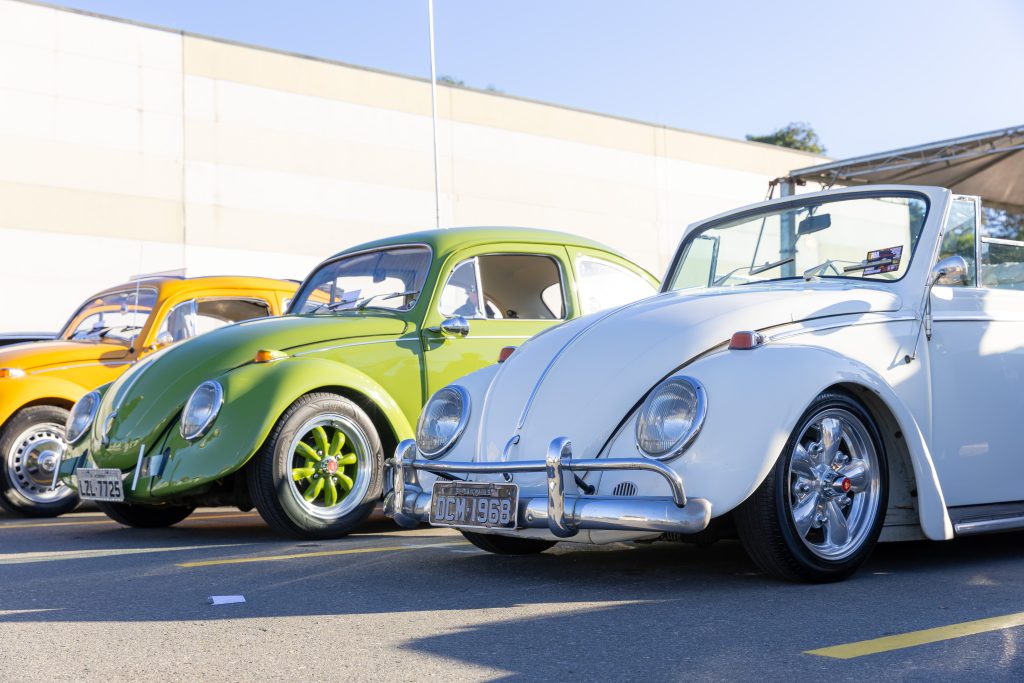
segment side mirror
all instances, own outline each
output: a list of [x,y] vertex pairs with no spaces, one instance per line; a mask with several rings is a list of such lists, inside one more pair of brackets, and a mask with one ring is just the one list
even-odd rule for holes
[[457,315],[444,320],[440,323],[439,330],[442,335],[449,338],[466,337],[470,330],[468,321],[462,316]]
[[968,266],[966,260],[961,256],[955,255],[943,259],[934,265],[931,271],[932,284],[951,286],[963,285],[967,283],[968,275]]

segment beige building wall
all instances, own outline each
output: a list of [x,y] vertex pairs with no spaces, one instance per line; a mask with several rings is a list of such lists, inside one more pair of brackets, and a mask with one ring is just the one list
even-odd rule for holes
[[[186,267],[190,274],[252,274],[300,278],[321,259],[355,243],[434,225],[433,162],[428,82],[12,0],[0,0],[0,330],[56,329],[86,295],[139,273]],[[559,229],[606,241],[660,276],[685,226],[696,219],[763,198],[769,179],[821,161],[820,157],[774,147],[714,137],[466,89],[439,86],[441,219],[443,225],[522,225]]]

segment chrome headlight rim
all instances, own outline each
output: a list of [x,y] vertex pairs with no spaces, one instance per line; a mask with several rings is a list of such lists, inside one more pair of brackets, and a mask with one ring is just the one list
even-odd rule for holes
[[[65,425],[65,438],[70,446],[82,440],[90,430],[94,423],[97,415],[101,399],[99,392],[94,390],[89,392],[76,402],[72,408]],[[86,420],[79,431],[75,432],[72,428],[79,413],[82,405],[88,405],[88,416]]]
[[[471,412],[471,401],[469,392],[462,385],[449,385],[437,391],[428,401],[421,413],[417,425],[416,434],[417,449],[420,455],[428,459],[436,459],[448,452],[458,442],[466,428]],[[442,395],[448,393],[455,393],[461,402],[458,426],[448,440],[439,448],[429,451],[423,448],[420,436],[424,426],[423,421],[431,404],[437,400],[441,400]]]
[[[634,437],[637,450],[646,457],[662,461],[671,461],[681,456],[688,450],[702,430],[707,411],[707,394],[701,382],[692,376],[681,374],[673,374],[660,382],[648,393],[636,415],[635,422]],[[675,383],[683,383],[688,384],[694,394],[696,403],[692,421],[687,429],[667,448],[658,452],[650,452],[643,447],[640,433],[645,412],[649,411],[654,400],[670,385]]]
[[[179,424],[179,432],[183,439],[189,442],[193,442],[200,439],[207,434],[219,415],[224,403],[224,393],[222,385],[214,380],[207,380],[198,385],[186,402],[182,412]],[[186,419],[197,396],[205,387],[211,387],[214,392],[211,411],[198,429],[191,433],[186,434]]]

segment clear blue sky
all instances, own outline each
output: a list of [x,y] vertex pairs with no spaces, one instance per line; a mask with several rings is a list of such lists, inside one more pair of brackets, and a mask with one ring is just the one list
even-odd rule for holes
[[[809,121],[834,157],[845,157],[1024,123],[1024,3],[1017,0],[859,0],[853,3],[794,0],[788,2],[648,0],[519,0],[515,1],[435,0],[438,71],[480,88],[492,85],[509,94],[735,138],[768,131],[792,121]],[[65,0],[58,4],[212,36],[417,76],[429,76],[426,0]]]

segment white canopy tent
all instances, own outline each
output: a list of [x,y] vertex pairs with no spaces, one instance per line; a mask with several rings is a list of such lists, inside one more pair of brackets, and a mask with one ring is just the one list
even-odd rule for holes
[[960,193],[981,196],[987,205],[998,205],[1017,211],[1024,211],[1024,125],[999,130],[853,158],[795,170],[787,177],[779,179],[784,195],[792,193],[794,185],[815,182],[823,185],[898,184],[930,185],[946,187]]

